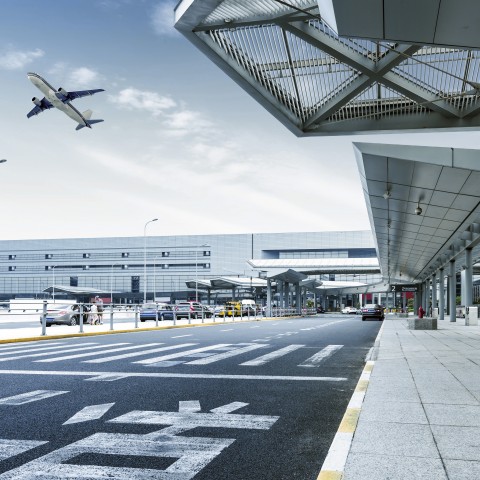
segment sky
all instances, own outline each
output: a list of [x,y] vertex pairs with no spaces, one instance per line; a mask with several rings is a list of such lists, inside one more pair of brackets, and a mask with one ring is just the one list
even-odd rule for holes
[[[160,220],[148,226],[150,235],[176,235],[367,230],[370,226],[353,150],[352,141],[477,148],[480,143],[480,132],[350,136],[297,138],[173,28],[173,10],[177,0],[1,0],[0,5],[0,157],[8,160],[0,166],[0,198],[1,240],[143,236],[145,223],[155,217]],[[27,72],[36,72],[54,86],[72,90],[103,88],[105,92],[74,101],[77,110],[93,110],[93,118],[105,119],[91,129],[75,130],[76,123],[55,108],[27,120],[26,114],[33,108],[32,97],[42,95],[27,78]]]

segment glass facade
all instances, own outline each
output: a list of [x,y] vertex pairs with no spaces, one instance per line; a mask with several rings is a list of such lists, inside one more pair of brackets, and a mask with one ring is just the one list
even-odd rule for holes
[[[258,276],[258,271],[251,270],[246,261],[255,258],[357,258],[375,256],[373,236],[370,231],[353,231],[349,232],[309,232],[175,236],[161,236],[133,237],[0,241],[0,295],[2,299],[17,297],[44,297],[44,290],[52,286],[75,286],[113,292],[118,300],[137,299],[139,292],[149,291],[149,296],[166,297],[174,293],[187,292],[186,280],[209,279],[221,276]],[[360,275],[358,281],[371,276]],[[346,276],[336,276],[337,280]],[[146,277],[144,273],[146,262]]]

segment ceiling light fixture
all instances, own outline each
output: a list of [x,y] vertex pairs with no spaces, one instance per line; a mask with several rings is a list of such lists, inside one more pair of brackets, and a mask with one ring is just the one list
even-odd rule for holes
[[419,204],[419,200],[417,203],[417,207],[415,209],[415,214],[417,215],[421,215],[422,213],[422,209]]

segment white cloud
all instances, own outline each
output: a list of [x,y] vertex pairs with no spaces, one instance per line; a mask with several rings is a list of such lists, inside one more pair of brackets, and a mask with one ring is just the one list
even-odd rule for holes
[[120,106],[132,110],[143,110],[151,113],[152,115],[157,116],[163,113],[167,110],[176,106],[176,102],[168,97],[162,96],[154,92],[147,91],[143,91],[133,88],[127,88],[120,91],[118,95],[113,95],[109,96],[110,100]]
[[98,72],[97,72],[86,67],[81,67],[72,71],[70,75],[69,82],[81,86],[88,86],[92,88],[93,83],[98,80],[99,76]]
[[210,131],[214,126],[212,122],[203,117],[202,113],[188,110],[181,110],[167,115],[164,124],[167,129],[166,133],[171,136],[178,137],[184,136],[188,134],[198,134]]
[[176,35],[177,33],[174,27],[174,8],[178,2],[171,0],[165,0],[155,7],[151,18],[154,30],[158,35]]
[[40,49],[38,49],[31,51],[24,51],[12,50],[7,52],[0,55],[0,68],[9,70],[13,70],[20,69],[24,67],[28,64],[32,62],[37,58],[44,56],[45,52]]

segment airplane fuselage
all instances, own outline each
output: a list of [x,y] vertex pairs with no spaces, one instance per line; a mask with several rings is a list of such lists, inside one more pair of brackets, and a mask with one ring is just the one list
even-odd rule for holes
[[45,80],[40,75],[33,73],[28,73],[27,75],[29,79],[44,95],[47,100],[56,108],[62,111],[76,122],[86,127],[91,128],[87,121],[79,111],[67,100],[65,101],[64,97]]

